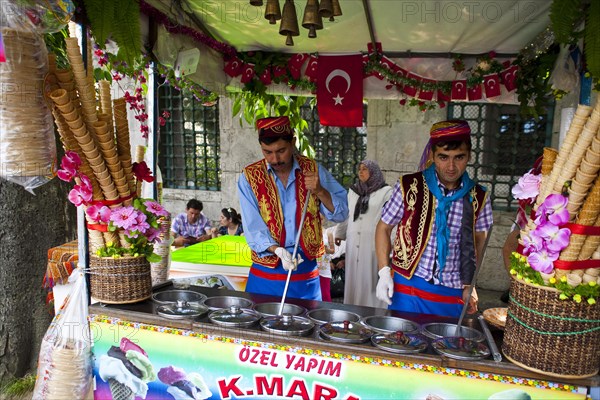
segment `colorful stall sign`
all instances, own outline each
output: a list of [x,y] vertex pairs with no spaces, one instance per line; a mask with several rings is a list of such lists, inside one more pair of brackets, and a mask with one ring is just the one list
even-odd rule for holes
[[245,330],[227,330],[213,325],[198,332],[132,322],[104,316],[91,315],[94,361],[95,399],[121,398],[120,390],[128,389],[138,399],[312,399],[316,400],[341,399],[429,399],[586,399],[587,388],[583,387],[524,378],[398,361],[318,350],[318,341],[312,349],[276,343],[277,339],[264,331],[264,341],[250,341],[243,338]]

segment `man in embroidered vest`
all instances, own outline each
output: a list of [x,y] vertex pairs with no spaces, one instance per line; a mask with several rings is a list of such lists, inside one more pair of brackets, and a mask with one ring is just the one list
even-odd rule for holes
[[[456,317],[460,316],[475,270],[476,258],[482,254],[486,235],[492,224],[491,202],[484,188],[474,183],[466,171],[471,149],[470,130],[468,123],[460,120],[439,122],[433,125],[430,132],[430,139],[422,160],[421,172],[401,176],[394,188],[392,196],[382,210],[382,217],[376,228],[376,249],[379,271],[379,279],[376,291],[377,297],[388,304],[391,310]],[[477,311],[477,296],[475,290],[467,309],[470,313]],[[395,238],[390,239],[394,226],[398,226]],[[433,161],[432,165],[424,169],[425,161]]]
[[[245,167],[238,181],[238,188],[246,238],[252,251],[252,263],[246,287],[248,292],[282,297],[288,271],[293,270],[286,296],[294,298],[321,300],[319,277],[316,259],[324,253],[321,224],[319,212],[333,222],[342,222],[348,217],[347,192],[326,169],[314,161],[297,153],[294,136],[288,117],[271,117],[257,120],[259,142],[264,158]],[[310,196],[307,211],[299,242],[297,260],[291,260],[304,203],[310,190]]]

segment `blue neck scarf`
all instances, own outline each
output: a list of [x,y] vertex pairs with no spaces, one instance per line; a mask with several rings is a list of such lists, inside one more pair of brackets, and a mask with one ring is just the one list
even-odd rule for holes
[[437,246],[437,261],[440,274],[440,282],[441,280],[441,273],[445,265],[448,251],[448,245],[450,233],[450,229],[447,222],[449,212],[452,202],[462,198],[474,187],[475,183],[471,179],[465,171],[461,178],[462,186],[456,192],[450,196],[444,196],[438,184],[438,179],[436,178],[435,165],[432,165],[423,171],[423,174],[429,190],[436,198],[438,203],[435,212],[435,221],[437,228],[436,236]]

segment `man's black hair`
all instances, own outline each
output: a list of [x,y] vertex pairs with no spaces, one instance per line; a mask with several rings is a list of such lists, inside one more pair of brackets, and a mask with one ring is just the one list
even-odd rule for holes
[[196,210],[201,211],[203,210],[203,206],[202,202],[196,199],[193,199],[189,200],[186,206],[186,209],[190,209],[191,208]]

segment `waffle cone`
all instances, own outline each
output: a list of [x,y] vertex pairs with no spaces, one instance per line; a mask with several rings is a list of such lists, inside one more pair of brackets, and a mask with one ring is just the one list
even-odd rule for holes
[[583,193],[587,193],[591,185],[590,183],[586,184],[581,184],[578,180],[574,179],[571,182],[570,189],[574,191],[575,192]]
[[90,253],[95,253],[105,245],[104,238],[102,232],[95,230],[88,229],[89,243],[89,247]]
[[593,174],[586,173],[578,169],[575,176],[575,179],[579,182],[583,184],[591,184],[597,177],[597,175]]
[[600,163],[596,164],[593,164],[588,161],[589,160],[583,159],[579,167],[579,169],[583,172],[587,174],[593,175],[597,175],[599,170],[600,170]]
[[595,152],[600,153],[600,137],[598,136],[597,136],[593,139],[590,149]]
[[[85,143],[80,145],[81,148],[84,154],[91,153],[96,148],[96,144],[93,141],[89,135],[86,135],[85,140],[89,140]],[[80,140],[83,142],[84,140],[85,139]]]
[[600,151],[594,151],[591,145],[587,150],[584,159],[586,162],[592,165],[600,165]]
[[540,193],[537,198],[534,208],[537,209],[537,208],[553,190],[560,192],[565,181],[573,178],[571,176],[558,182],[565,162],[570,158],[569,156],[574,145],[577,141],[578,136],[583,128],[583,124],[592,112],[592,107],[580,104],[579,104],[576,110],[562,145],[559,149],[556,160],[548,179],[540,188]]
[[72,71],[69,69],[58,69],[54,71],[54,73],[57,78],[58,82],[63,83],[69,83],[73,82],[73,78]]
[[58,106],[67,104],[70,100],[69,96],[66,90],[62,89],[55,89],[50,93],[50,97],[53,102]]
[[571,287],[575,287],[579,286],[582,282],[582,277],[577,274],[573,273],[569,273],[567,276],[567,282]]
[[600,244],[600,236],[587,236],[586,239],[578,256],[578,260],[586,260],[590,259]]
[[[72,111],[64,113],[66,112],[59,110],[65,121],[65,122],[70,123],[74,123],[79,117],[80,119],[79,111],[73,107],[72,108],[72,103],[68,103],[71,104]],[[83,125],[82,121],[80,125]]]
[[551,172],[554,164],[558,155],[558,151],[556,149],[548,147],[544,147],[543,154],[541,169],[541,175],[549,175]]
[[585,273],[586,274],[592,276],[596,276],[594,277],[600,276],[600,268],[589,268],[584,271]]
[[578,259],[578,256],[587,236],[577,234],[573,234],[570,238],[569,244],[560,254],[559,259],[565,261],[574,261]]

